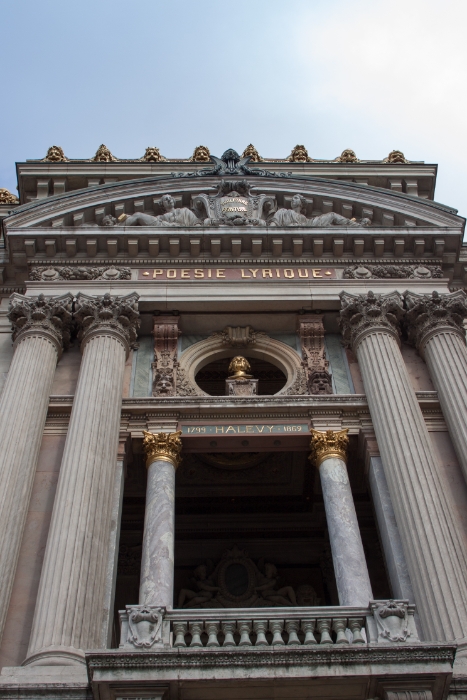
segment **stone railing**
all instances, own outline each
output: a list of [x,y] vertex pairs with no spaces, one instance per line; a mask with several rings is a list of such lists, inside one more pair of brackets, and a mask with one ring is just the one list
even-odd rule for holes
[[221,647],[246,649],[250,647],[292,647],[303,646],[308,648],[341,645],[390,644],[394,645],[419,643],[419,639],[414,620],[414,606],[405,601],[370,601],[369,608],[345,607],[304,607],[237,609],[195,609],[178,610],[167,612],[159,607],[127,606],[125,611],[120,611],[121,627],[121,648],[139,649],[144,651],[170,648],[211,649]]

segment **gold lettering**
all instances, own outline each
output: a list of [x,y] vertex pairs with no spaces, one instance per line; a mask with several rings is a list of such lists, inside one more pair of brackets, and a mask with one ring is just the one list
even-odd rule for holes
[[251,278],[251,275],[247,275],[246,276],[245,271],[246,270],[242,269],[242,274],[242,278]]
[[263,269],[262,272],[262,277],[265,278],[267,277],[272,278],[272,270],[270,269]]
[[163,274],[163,270],[161,269],[155,269],[153,273],[153,278],[155,278],[159,275],[161,275]]
[[257,272],[260,270],[258,269],[249,269],[249,270],[253,275],[254,278],[256,278]]
[[203,278],[204,278],[204,271],[201,269],[195,269],[194,272],[194,276],[196,279]]
[[253,431],[253,426],[246,426],[246,431],[247,433],[251,433],[255,431]]
[[224,427],[222,426],[216,426],[215,431],[216,429],[216,434],[219,433],[224,433]]
[[271,433],[274,427],[275,426],[265,426],[269,429],[270,433]]
[[285,269],[284,272],[284,277],[290,279],[295,277],[294,271],[291,269]]
[[216,277],[219,278],[225,278],[225,269],[217,269],[216,272]]
[[255,426],[258,432],[261,433],[264,431],[264,426]]
[[167,278],[176,278],[177,272],[177,270],[175,269],[170,269],[168,270],[167,271]]
[[181,278],[186,279],[190,279],[190,270],[188,269],[182,269],[181,272]]
[[276,274],[276,277],[279,278],[280,278],[280,270],[278,269],[275,270]]
[[309,277],[308,272],[308,270],[304,269],[305,270],[298,269],[298,276],[301,278],[307,278]]
[[320,278],[322,277],[321,273],[321,269],[313,269],[312,272],[313,278]]
[[228,426],[227,431],[226,429],[226,434],[230,432],[236,433],[236,431],[234,427],[232,426]]
[[208,269],[208,278],[211,278],[212,276],[211,271],[212,273],[211,269]]
[[239,434],[244,433],[247,431],[245,430],[241,430],[242,427],[246,427],[244,426],[237,426],[237,433]]

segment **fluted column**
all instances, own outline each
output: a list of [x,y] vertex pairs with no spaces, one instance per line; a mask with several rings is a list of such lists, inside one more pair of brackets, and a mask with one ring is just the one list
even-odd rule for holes
[[68,294],[58,297],[45,299],[44,295],[34,298],[13,294],[10,300],[9,318],[12,323],[15,350],[0,401],[0,612],[0,640],[2,635],[8,609],[16,568],[46,417],[50,392],[57,361],[61,354],[63,345],[68,345],[71,320],[72,295]]
[[175,471],[181,460],[180,455],[181,448],[180,431],[172,434],[163,433],[155,434],[144,431],[144,446],[146,455],[147,477],[147,486],[140,587],[140,605],[155,605],[171,609],[173,605],[174,572],[175,486]]
[[431,378],[438,395],[441,407],[460,465],[467,481],[467,351],[463,321],[467,316],[467,294],[460,290],[451,294],[439,295],[436,291],[431,295],[422,295],[406,292],[404,296],[407,308],[406,321],[409,341],[416,346],[428,367]]
[[134,293],[123,297],[90,297],[80,293],[77,298],[75,317],[81,327],[79,337],[83,354],[61,466],[37,599],[27,659],[25,663],[48,664],[70,664],[84,661],[83,650],[101,646],[113,498],[114,475],[118,448],[124,365],[130,346],[134,342],[139,319],[136,308],[138,296]]
[[337,432],[331,431],[321,432],[312,430],[311,451],[310,458],[319,469],[335,575],[340,605],[347,606],[367,606],[373,597],[369,576],[346,466],[346,457],[348,442],[347,429]]
[[369,407],[403,547],[418,610],[426,639],[444,641],[467,637],[467,587],[465,583],[465,572],[467,568],[467,552],[444,485],[425,423],[399,348],[399,323],[404,315],[401,296],[396,292],[385,295],[353,295],[342,292],[342,298],[341,324],[344,337],[357,354]]

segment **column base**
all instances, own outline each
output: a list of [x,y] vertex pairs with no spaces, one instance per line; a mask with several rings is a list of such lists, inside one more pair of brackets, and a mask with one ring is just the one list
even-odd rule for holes
[[37,700],[37,698],[76,700],[89,700],[91,693],[85,664],[80,664],[73,667],[68,665],[13,667],[4,667],[0,675],[0,700],[11,700],[13,691],[16,698],[19,692],[23,700]]
[[57,647],[49,647],[38,651],[28,656],[21,666],[25,667],[34,666],[47,666],[51,667],[60,666],[85,666],[85,656],[83,651],[72,647],[59,646]]

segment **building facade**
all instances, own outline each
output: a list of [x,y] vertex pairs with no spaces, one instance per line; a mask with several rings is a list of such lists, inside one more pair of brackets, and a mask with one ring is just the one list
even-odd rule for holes
[[0,269],[0,698],[193,700],[248,699],[436,700],[467,697],[467,354],[465,338],[467,255],[463,240],[465,221],[453,208],[435,202],[436,166],[408,160],[397,150],[381,161],[360,161],[350,149],[334,160],[315,160],[299,145],[284,159],[262,158],[251,144],[241,156],[231,148],[218,158],[202,145],[186,160],[167,159],[152,147],[138,160],[119,160],[103,145],[90,160],[69,160],[60,147],[52,146],[43,160],[17,164],[19,198],[0,189],[0,217],[3,229]]

